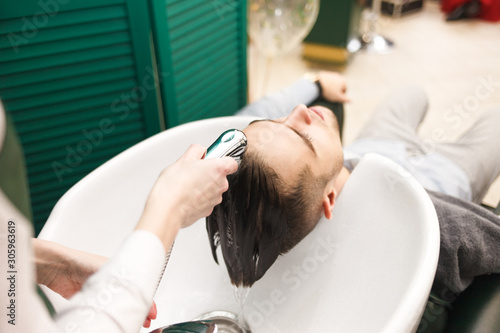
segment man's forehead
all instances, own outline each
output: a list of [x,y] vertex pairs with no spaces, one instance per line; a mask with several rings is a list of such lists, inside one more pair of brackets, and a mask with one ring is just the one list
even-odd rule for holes
[[247,126],[247,128],[250,127],[255,127],[255,125],[265,125],[274,122],[274,120],[266,118],[262,119],[257,119],[250,122]]
[[[294,128],[288,125],[285,121],[280,119],[276,120],[271,120],[266,119],[262,120],[258,120],[251,122],[249,126],[253,124],[254,128],[256,125],[254,124],[263,124],[268,125],[266,130],[265,126],[260,130],[264,131],[259,134],[259,141],[269,141],[278,136],[282,139],[289,141],[295,145],[303,146],[305,145],[309,151],[315,155],[317,154],[313,144],[312,144],[310,139],[305,135]],[[270,133],[266,133],[267,130]]]
[[277,127],[272,125],[273,121],[269,119],[259,119],[251,122],[249,124],[243,131],[249,138],[249,144],[256,145],[268,144],[272,143],[279,131]]
[[259,150],[259,152],[266,152],[274,147],[279,147],[286,148],[290,143],[290,139],[284,130],[283,126],[279,126],[271,120],[264,119],[260,120],[254,121],[247,126],[243,131],[247,136],[249,148],[255,148]]
[[271,121],[271,119],[267,119],[268,118],[264,119],[257,119],[252,121],[247,125],[250,126],[257,123],[263,122],[267,122]]
[[275,126],[276,124],[269,120],[260,120],[252,123],[243,130],[247,136],[248,140],[247,150],[256,153],[260,156],[271,166],[280,177],[287,182],[296,180],[300,171],[307,163],[304,157],[307,152],[305,147],[290,139],[290,138],[284,126]]

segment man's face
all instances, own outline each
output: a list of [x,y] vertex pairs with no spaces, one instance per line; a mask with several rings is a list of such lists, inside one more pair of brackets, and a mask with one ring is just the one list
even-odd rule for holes
[[256,121],[250,124],[244,131],[248,139],[248,149],[255,149],[276,172],[281,179],[287,184],[295,184],[300,172],[305,166],[309,167],[315,177],[337,174],[342,166],[343,156],[337,120],[330,109],[318,106],[308,108],[302,104],[296,107],[288,117],[271,120]]

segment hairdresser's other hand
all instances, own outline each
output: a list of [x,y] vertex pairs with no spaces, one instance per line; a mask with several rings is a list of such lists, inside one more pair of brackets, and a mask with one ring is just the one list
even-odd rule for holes
[[[35,262],[37,283],[45,286],[67,299],[71,298],[75,294],[80,290],[90,276],[99,270],[108,260],[108,258],[90,253],[66,247],[57,243],[41,239],[33,238],[32,243],[35,255]],[[157,313],[156,303],[153,303],[143,325],[145,328],[149,328],[152,320],[156,319]]]
[[345,94],[347,89],[346,84],[345,78],[340,74],[335,72],[325,71],[320,71],[317,77],[322,88],[322,97],[327,100],[333,102],[339,102],[343,103],[350,102],[350,100]]
[[37,283],[44,285],[67,299],[68,299],[80,290],[89,277],[97,271],[107,260],[107,258],[97,255],[69,248],[54,242],[34,238],[32,242],[35,254],[35,260]]

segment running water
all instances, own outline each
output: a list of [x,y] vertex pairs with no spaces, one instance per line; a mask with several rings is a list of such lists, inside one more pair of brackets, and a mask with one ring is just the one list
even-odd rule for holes
[[248,330],[248,326],[244,319],[244,305],[250,290],[250,287],[239,286],[237,287],[233,285],[233,289],[236,300],[239,306],[238,319],[239,325],[246,330]]

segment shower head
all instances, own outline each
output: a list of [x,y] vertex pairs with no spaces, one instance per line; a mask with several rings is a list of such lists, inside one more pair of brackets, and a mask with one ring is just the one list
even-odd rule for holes
[[227,156],[234,158],[238,163],[241,159],[241,157],[245,151],[247,146],[247,140],[246,136],[242,131],[235,129],[230,129],[222,133],[207,150],[205,159],[216,158],[221,158]]

